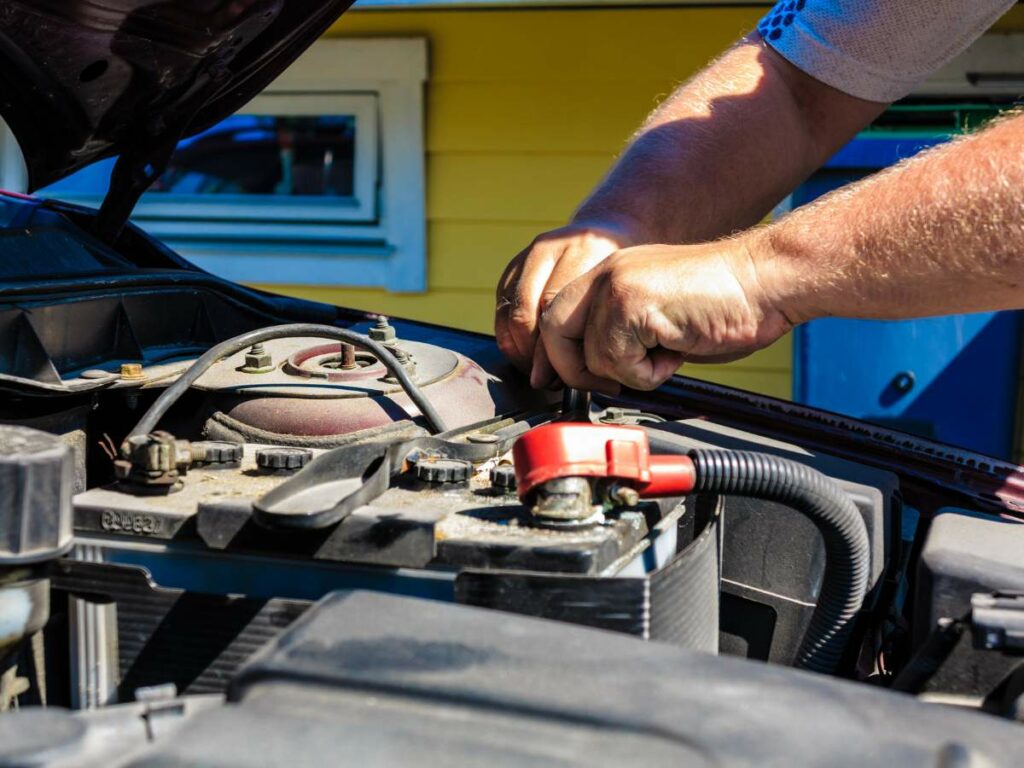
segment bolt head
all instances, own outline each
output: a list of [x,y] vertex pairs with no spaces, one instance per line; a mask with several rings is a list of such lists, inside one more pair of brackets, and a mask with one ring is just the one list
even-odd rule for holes
[[124,380],[141,380],[146,378],[142,365],[138,363],[125,363],[120,366],[120,378]]
[[274,362],[272,356],[259,344],[254,346],[246,353],[241,371],[248,373],[262,373],[274,370]]
[[396,332],[393,326],[387,325],[383,327],[374,327],[370,329],[368,334],[371,339],[379,343],[386,343],[394,341],[396,338]]

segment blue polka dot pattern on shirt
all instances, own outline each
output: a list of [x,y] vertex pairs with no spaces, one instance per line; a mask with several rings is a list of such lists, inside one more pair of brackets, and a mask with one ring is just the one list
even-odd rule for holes
[[782,36],[786,28],[793,24],[797,14],[805,8],[806,0],[780,0],[760,22],[757,28],[762,37],[769,41],[776,41]]

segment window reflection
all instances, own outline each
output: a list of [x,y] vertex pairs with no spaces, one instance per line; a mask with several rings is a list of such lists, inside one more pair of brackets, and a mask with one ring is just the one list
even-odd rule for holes
[[[348,198],[354,196],[355,182],[354,175],[356,118],[351,115],[305,116],[281,115],[234,115],[205,131],[181,142],[163,173],[146,194],[183,196],[250,195],[288,197]],[[42,191],[45,195],[104,195],[114,160],[94,164]]]

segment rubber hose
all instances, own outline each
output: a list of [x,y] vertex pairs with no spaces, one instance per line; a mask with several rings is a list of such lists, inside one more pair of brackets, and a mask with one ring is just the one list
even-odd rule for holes
[[128,436],[142,435],[153,431],[163,416],[178,399],[210,368],[217,362],[254,344],[275,339],[306,336],[328,338],[352,343],[373,353],[395,379],[409,398],[420,411],[431,432],[435,434],[447,431],[447,426],[440,415],[405,370],[390,350],[367,336],[347,329],[318,324],[297,323],[293,324],[272,326],[247,332],[221,342],[210,348],[201,356],[169,387],[158,397],[132,430]]
[[794,666],[812,671],[830,673],[837,669],[855,619],[862,607],[866,596],[870,566],[870,549],[866,526],[856,506],[836,482],[812,468],[790,460],[755,452],[698,449],[689,453],[696,467],[696,491],[742,496],[781,503],[800,512],[813,522],[825,541],[826,563],[820,594],[809,625],[797,653]]

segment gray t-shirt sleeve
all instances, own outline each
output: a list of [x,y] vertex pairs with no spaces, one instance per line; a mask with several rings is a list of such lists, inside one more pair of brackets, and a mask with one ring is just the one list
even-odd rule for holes
[[780,0],[757,26],[763,40],[783,57],[812,77],[850,95],[875,102],[891,102],[908,94],[931,74],[959,54],[1014,4],[1014,0]]

